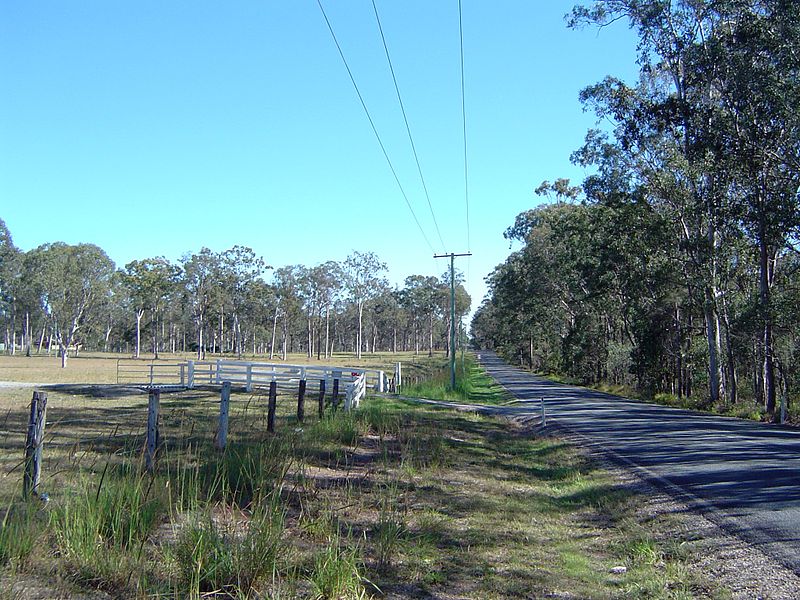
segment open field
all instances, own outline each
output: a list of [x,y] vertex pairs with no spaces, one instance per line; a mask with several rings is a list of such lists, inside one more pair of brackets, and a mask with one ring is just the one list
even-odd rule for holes
[[[575,448],[555,438],[541,438],[505,420],[369,397],[355,414],[329,413],[320,421],[310,397],[304,424],[296,423],[294,396],[281,396],[276,434],[266,433],[264,396],[236,392],[232,397],[229,449],[223,453],[212,448],[219,400],[216,391],[200,390],[162,395],[162,450],[153,476],[140,470],[147,397],[141,392],[80,387],[50,392],[41,490],[49,494],[48,504],[20,502],[20,465],[30,389],[0,389],[2,459],[0,493],[5,516],[0,534],[0,598],[88,597],[252,598],[520,598],[539,597],[606,598],[622,597],[667,598],[727,597],[692,567],[695,544],[670,515],[643,517],[637,513],[642,498]],[[473,371],[469,387],[485,401],[503,400]],[[626,566],[626,572],[611,573],[616,566]]]
[[[126,354],[102,353],[85,353],[75,357],[70,357],[66,368],[60,368],[60,359],[54,354],[48,356],[44,354],[27,357],[22,354],[11,356],[6,354],[0,355],[0,382],[5,381],[56,384],[115,384],[117,375],[117,360],[132,361],[131,356]],[[359,367],[381,369],[393,372],[395,363],[400,362],[410,369],[407,375],[413,376],[416,365],[426,365],[430,359],[426,354],[416,354],[410,353],[389,353],[363,354],[361,360],[353,353],[337,353],[328,359],[309,358],[304,354],[288,354],[285,362],[276,356],[271,362],[267,356],[243,355],[241,359],[262,362]],[[153,361],[152,355],[144,355],[136,361],[146,365],[151,362],[162,363],[171,363],[196,359],[196,354],[162,353],[158,361]],[[227,360],[237,360],[236,355],[213,355],[208,353],[205,359],[211,361],[220,358]],[[433,356],[440,362],[445,360],[440,352]]]

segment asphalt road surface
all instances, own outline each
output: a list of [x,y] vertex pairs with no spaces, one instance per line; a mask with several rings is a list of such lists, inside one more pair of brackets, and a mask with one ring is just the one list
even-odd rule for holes
[[521,401],[507,407],[504,412],[523,416],[540,414],[540,399],[544,397],[547,425],[560,427],[611,456],[614,460],[635,468],[647,479],[698,508],[727,530],[741,537],[800,575],[800,432],[777,426],[709,415],[627,400],[620,397],[552,382],[509,366],[491,352],[480,352],[480,360],[489,373]]

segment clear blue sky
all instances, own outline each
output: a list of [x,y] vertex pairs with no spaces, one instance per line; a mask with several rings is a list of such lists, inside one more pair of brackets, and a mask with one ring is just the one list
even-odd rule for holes
[[[448,261],[435,261],[393,179],[351,85],[315,0],[217,2],[0,1],[0,215],[23,250],[51,241],[96,243],[120,266],[133,259],[162,255],[174,260],[205,245],[218,252],[237,244],[249,246],[275,266],[342,260],[353,250],[374,250],[390,267],[390,279],[397,284],[410,274],[440,275]],[[574,3],[544,0],[463,1],[469,179],[470,260],[461,262],[475,309],[486,291],[482,280],[510,251],[502,235],[518,213],[539,203],[532,190],[543,180],[564,176],[580,182],[586,174],[568,162],[595,118],[582,112],[577,92],[611,73],[630,80],[635,73],[635,36],[621,23],[601,31],[568,31],[562,17]],[[323,3],[415,212],[436,252],[465,252],[468,246],[464,187],[457,0],[377,0],[378,7],[444,246],[439,243],[415,166],[369,0],[327,0]]]

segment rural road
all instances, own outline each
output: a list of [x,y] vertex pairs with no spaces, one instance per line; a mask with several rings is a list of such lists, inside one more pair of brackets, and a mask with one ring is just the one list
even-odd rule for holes
[[648,480],[703,511],[713,520],[800,575],[800,431],[736,419],[726,418],[637,402],[591,390],[555,383],[512,367],[490,352],[480,352],[480,360],[486,371],[522,402],[503,407],[503,412],[510,415],[540,414],[540,398],[544,398],[548,425],[560,427],[608,453],[617,461],[634,467]]

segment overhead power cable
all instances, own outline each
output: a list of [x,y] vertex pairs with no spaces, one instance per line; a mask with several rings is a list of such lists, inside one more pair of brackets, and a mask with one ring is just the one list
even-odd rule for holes
[[375,0],[371,0],[377,24],[380,34],[389,68],[394,85],[399,105],[401,110],[410,144],[416,164],[418,172],[438,238],[444,250],[446,246],[443,240],[434,211],[431,200],[421,167],[420,162],[413,138],[401,95],[395,72],[388,48],[381,21]]
[[411,214],[422,236],[433,253],[435,251],[419,221],[416,214],[400,181],[396,171],[365,102],[344,54],[322,4],[321,0],[316,0],[334,42],[367,118],[384,156],[400,191]]
[[470,250],[470,230],[469,207],[468,159],[467,134],[465,102],[465,86],[464,63],[463,27],[462,18],[462,1],[458,0],[459,24],[460,52],[461,80],[462,127],[463,131],[464,161],[464,177],[465,195],[466,215],[467,245],[468,253]]

